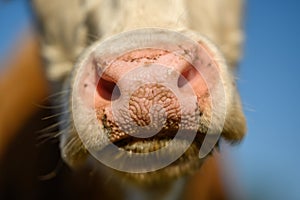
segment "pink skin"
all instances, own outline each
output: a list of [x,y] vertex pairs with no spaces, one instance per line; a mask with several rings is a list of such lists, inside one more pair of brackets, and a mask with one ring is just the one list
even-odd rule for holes
[[[191,60],[192,65],[181,56],[164,50],[156,49],[140,49],[128,52],[115,59],[102,72],[98,65],[97,58],[91,57],[83,73],[82,80],[81,96],[86,100],[87,105],[95,108],[100,124],[104,116],[111,125],[116,126],[114,117],[111,110],[111,105],[112,101],[117,100],[122,94],[118,89],[119,86],[123,91],[133,86],[128,82],[120,86],[120,81],[124,75],[142,66],[146,66],[151,64],[155,64],[170,68],[182,76],[177,76],[177,86],[182,92],[188,83],[197,97],[197,102],[201,113],[209,113],[211,109],[211,103],[209,91],[208,87],[205,81],[208,80],[211,82],[219,80],[219,70],[217,65],[213,60],[209,52],[199,43],[200,48],[197,53],[192,53]],[[171,119],[174,121],[180,121],[181,116],[180,107],[175,95],[171,91],[164,87],[159,87],[160,84],[156,85],[145,84],[145,88],[139,88],[143,90],[149,89],[152,95],[147,94],[141,95],[138,90],[133,91],[131,99],[133,99],[132,107],[129,107],[130,117],[140,126],[144,126],[150,124],[149,119],[150,109],[152,105],[159,104],[166,110],[167,119]],[[125,137],[126,133],[117,133],[110,135],[110,140],[114,142]],[[193,108],[189,105],[183,105],[187,107],[183,108],[188,114]],[[158,72],[149,70],[146,72],[154,76]],[[115,87],[116,91],[116,95],[112,95]],[[117,127],[114,132],[120,132]],[[94,99],[90,98],[94,95]],[[157,100],[152,100],[156,98]]]

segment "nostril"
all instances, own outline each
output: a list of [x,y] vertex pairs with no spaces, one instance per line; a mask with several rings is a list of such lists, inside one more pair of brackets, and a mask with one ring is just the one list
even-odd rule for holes
[[102,97],[107,100],[111,100],[112,101],[118,99],[120,96],[121,95],[120,90],[116,83],[111,81],[106,80],[102,78],[101,77],[98,83],[97,88],[98,94]]
[[177,82],[177,86],[180,88],[184,86],[189,82],[192,81],[198,72],[197,71],[194,67],[190,66],[188,68],[183,71],[179,77]]
[[185,86],[187,82],[188,82],[184,76],[182,75],[180,75],[178,79],[177,86],[180,88],[184,86],[184,84]]

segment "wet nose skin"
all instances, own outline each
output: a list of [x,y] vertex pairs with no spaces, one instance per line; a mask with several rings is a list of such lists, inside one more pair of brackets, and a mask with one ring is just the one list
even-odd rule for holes
[[[197,130],[198,120],[198,116],[205,110],[210,109],[210,98],[208,88],[201,74],[214,69],[213,64],[209,59],[209,55],[205,54],[192,55],[190,62],[176,53],[158,49],[141,49],[126,53],[118,58],[108,66],[102,70],[97,70],[97,92],[95,96],[95,107],[99,112],[99,120],[103,119],[103,115],[105,115],[104,126],[116,128],[109,134],[111,142],[121,139],[126,133],[136,137],[148,138],[152,136],[160,130],[164,128],[171,129],[178,129],[178,123],[182,124],[181,127],[187,130]],[[135,129],[136,126],[144,128],[142,130],[139,128]],[[214,80],[211,74],[209,79]],[[124,113],[119,111],[124,109]],[[206,70],[208,65],[210,69]]]

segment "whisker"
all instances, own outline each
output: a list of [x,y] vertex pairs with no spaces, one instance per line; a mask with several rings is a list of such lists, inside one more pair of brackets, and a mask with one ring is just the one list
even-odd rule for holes
[[70,91],[70,89],[66,89],[61,91],[60,91],[47,96],[47,97],[42,100],[45,101],[52,99],[50,98],[52,98],[65,95],[66,94]]
[[65,123],[69,120],[62,120],[60,121],[55,123],[41,130],[37,131],[37,133],[42,133],[46,131],[48,131],[54,128],[56,128],[60,125]]
[[38,136],[37,138],[37,142],[36,146],[39,146],[47,142],[52,140],[57,141],[58,136],[62,135],[65,131],[66,130],[62,130],[60,131],[52,132],[43,134]]
[[50,137],[46,137],[48,138],[38,139],[41,141],[37,141],[36,146],[36,147],[40,147],[41,145],[46,143],[50,141],[54,141],[57,142],[58,141],[57,138]]
[[47,106],[48,105],[43,105],[35,103],[34,102],[34,106],[39,107],[37,108],[47,109],[51,109],[49,110],[53,109],[57,109],[65,107],[68,103],[68,102],[64,103],[63,103],[55,105]]
[[55,134],[57,134],[57,131],[54,132],[44,133],[38,136],[37,139],[38,140],[44,139],[45,138],[54,137]]
[[46,120],[51,119],[56,117],[61,116],[64,114],[70,113],[70,111],[69,110],[62,112],[58,113],[45,117],[42,118],[42,120]]
[[61,131],[57,131],[46,133],[41,133],[37,138],[37,139],[41,139],[47,137],[53,137],[53,138],[57,137],[65,132],[65,130],[59,130]]
[[54,135],[54,138],[56,138],[63,134],[64,132],[65,134],[65,130],[61,130],[63,131],[60,131]]
[[50,99],[54,99],[56,101],[60,101],[60,103],[56,105],[52,105],[50,106],[44,105],[37,103],[33,103],[33,105],[35,105],[37,107],[44,109],[56,109],[61,108],[68,104],[68,102],[66,101],[61,101],[61,99],[58,99],[64,97],[64,95],[66,95],[70,90],[71,89],[67,89],[62,91],[61,91],[48,96],[41,101],[43,102],[52,101],[54,101]]

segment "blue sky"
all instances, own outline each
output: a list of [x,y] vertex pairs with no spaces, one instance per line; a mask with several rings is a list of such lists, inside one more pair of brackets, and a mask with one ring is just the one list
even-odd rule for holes
[[[244,60],[240,63],[239,74],[239,87],[244,104],[246,116],[248,121],[248,135],[240,145],[233,147],[233,155],[236,160],[237,172],[248,194],[249,199],[258,200],[280,200],[284,199],[293,200],[300,200],[300,150],[299,146],[300,136],[300,114],[300,66],[299,62],[300,56],[300,1],[296,0],[281,1],[277,0],[248,0],[246,8],[246,20],[245,24],[246,36],[244,51]],[[28,14],[23,0],[15,0],[8,4],[0,3],[0,27],[4,27],[0,31],[0,60],[5,57],[22,29],[29,23]]]
[[300,55],[300,25],[299,21],[300,17],[300,1],[295,0],[279,1],[269,1],[249,0],[247,4],[245,56],[240,67],[240,77],[239,86],[245,106],[249,129],[247,138],[237,150],[237,153],[242,174],[245,179],[249,191],[258,199],[257,195],[261,194],[265,195],[264,199],[300,199],[300,161],[299,150],[300,130],[299,126],[300,100],[300,65],[299,61]]
[[[30,20],[27,7],[25,6],[27,5],[25,0],[21,0],[3,1],[0,0],[0,28],[1,26],[0,35],[0,61],[4,59],[8,54],[11,49],[11,44],[13,44],[18,36],[20,36],[25,27],[29,24]],[[5,2],[10,2],[8,3],[3,3]]]

